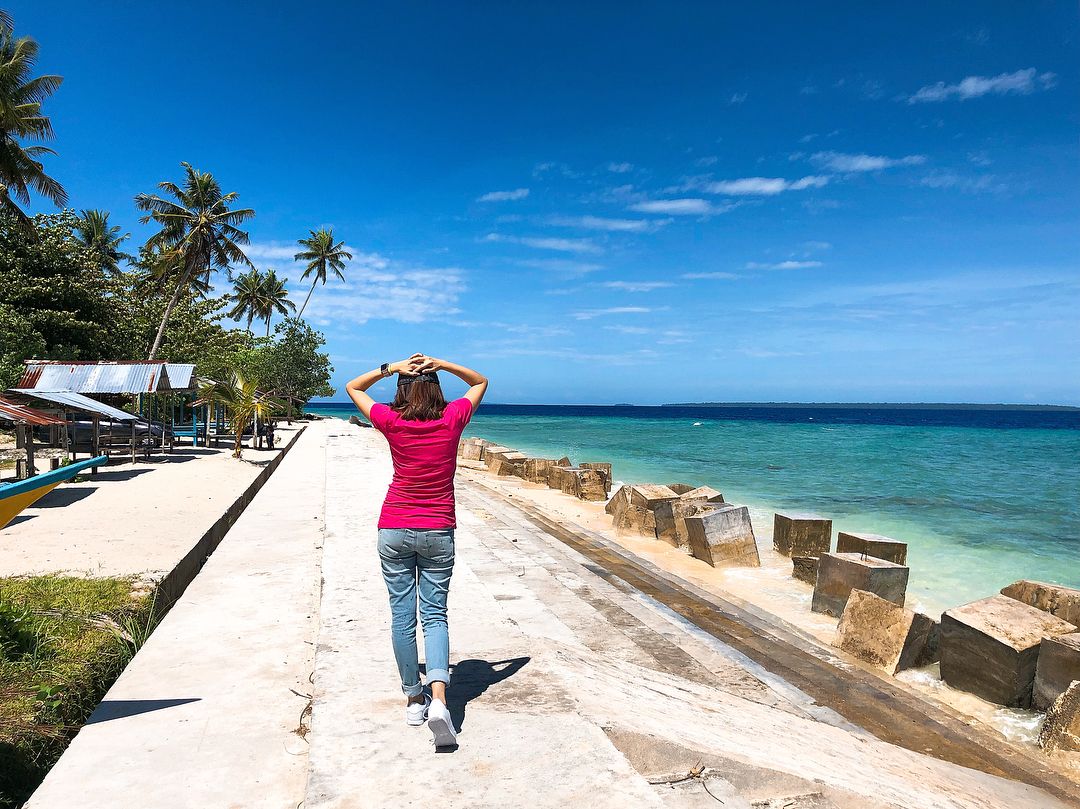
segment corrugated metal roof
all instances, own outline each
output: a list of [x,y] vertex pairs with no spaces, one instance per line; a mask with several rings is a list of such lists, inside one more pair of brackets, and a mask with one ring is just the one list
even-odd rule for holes
[[128,394],[151,393],[169,389],[169,378],[163,362],[71,362],[28,360],[25,371],[15,388],[42,391],[70,391],[86,394]]
[[138,420],[136,416],[77,393],[70,391],[48,391],[14,388],[14,392],[57,403],[75,409],[96,413],[121,421],[133,421]]
[[194,373],[195,369],[195,364],[177,363],[165,363],[167,373],[168,389],[175,391],[185,391],[194,389],[195,385]]
[[4,398],[0,396],[0,419],[39,426],[46,426],[65,423],[63,419]]

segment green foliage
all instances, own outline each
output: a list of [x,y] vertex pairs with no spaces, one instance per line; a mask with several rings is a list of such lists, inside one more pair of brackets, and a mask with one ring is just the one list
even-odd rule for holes
[[302,316],[317,284],[321,283],[325,285],[328,275],[328,270],[332,270],[338,279],[344,280],[345,260],[351,260],[353,255],[344,249],[344,241],[334,242],[333,230],[324,228],[317,231],[310,231],[310,238],[298,240],[298,245],[306,249],[294,255],[294,260],[308,262],[301,277],[303,279],[313,276],[312,284],[298,315]]
[[133,580],[126,578],[108,579],[45,576],[0,579],[0,638],[5,639],[0,657],[0,808],[21,806],[60,755],[68,742],[82,725],[133,654],[132,644],[123,638],[122,626],[153,626],[154,603],[152,595],[133,596]]
[[12,17],[5,14],[0,20],[0,209],[14,218],[20,227],[31,230],[31,222],[15,201],[30,205],[30,191],[34,190],[60,207],[66,203],[66,193],[60,184],[45,173],[41,158],[54,152],[43,146],[23,143],[47,141],[53,137],[51,121],[42,111],[42,103],[62,84],[62,78],[54,75],[31,77],[39,52],[38,42],[29,37],[14,37]]
[[257,380],[259,387],[286,401],[290,417],[315,396],[332,396],[336,391],[328,384],[334,371],[328,355],[319,350],[326,344],[323,335],[298,318],[289,318],[278,324],[272,342],[262,344],[249,351],[240,359],[239,364],[247,377]]
[[196,404],[223,405],[227,411],[231,427],[235,436],[233,456],[239,458],[242,452],[242,437],[256,422],[263,423],[269,420],[283,408],[283,404],[276,398],[260,390],[255,378],[247,378],[239,372],[232,375],[227,381],[211,383],[200,388],[200,399]]
[[121,235],[121,227],[109,224],[109,212],[100,210],[83,210],[75,229],[79,242],[91,253],[99,268],[111,273],[118,273],[120,260],[131,262],[134,258],[120,250],[122,243],[130,237],[130,233]]
[[227,298],[231,305],[228,316],[235,320],[246,319],[246,326],[250,330],[252,321],[257,318],[265,321],[267,325],[267,336],[269,336],[270,323],[274,314],[286,315],[295,310],[294,304],[289,300],[286,286],[288,279],[279,279],[272,268],[263,273],[255,268],[234,278],[234,290]]

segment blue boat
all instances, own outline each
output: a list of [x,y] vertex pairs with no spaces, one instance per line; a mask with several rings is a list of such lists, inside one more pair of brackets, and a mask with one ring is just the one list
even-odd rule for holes
[[103,455],[67,465],[14,483],[0,484],[0,530],[22,511],[60,484],[91,468],[104,465],[108,460],[108,456]]

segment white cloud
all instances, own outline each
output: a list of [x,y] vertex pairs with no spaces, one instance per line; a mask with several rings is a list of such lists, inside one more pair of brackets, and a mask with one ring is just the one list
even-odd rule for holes
[[293,260],[294,255],[304,249],[295,243],[288,245],[277,242],[270,242],[266,243],[252,243],[241,248],[247,257],[253,261],[262,260]]
[[680,198],[682,199],[647,200],[636,203],[630,206],[631,210],[646,213],[677,215],[705,215],[725,212],[730,206],[721,207],[715,206],[707,200],[695,198]]
[[695,161],[695,164],[700,167],[706,167],[711,166],[717,163],[719,158],[715,156],[706,156],[700,158]]
[[488,192],[477,198],[477,202],[487,202],[510,201],[520,200],[526,198],[530,192],[528,188],[518,188],[512,190],[496,191]]
[[827,250],[832,248],[832,244],[826,241],[809,240],[802,243],[802,247],[808,250]]
[[556,216],[547,220],[551,225],[617,232],[650,232],[671,223],[672,219],[657,219],[649,220],[635,219],[609,218],[586,215],[587,216],[574,217]]
[[1004,191],[1006,186],[1002,183],[996,183],[994,175],[987,174],[972,176],[965,176],[949,171],[941,171],[927,175],[920,180],[920,184],[928,188],[958,190],[965,193],[976,193],[996,191]]
[[575,320],[589,320],[599,316],[622,314],[629,314],[648,313],[652,311],[649,307],[624,306],[622,307],[611,307],[599,309],[582,310],[574,313]]
[[675,286],[671,282],[655,281],[648,282],[644,281],[637,282],[633,281],[610,281],[603,282],[599,285],[607,288],[636,293],[654,291],[658,289]]
[[790,181],[780,178],[753,177],[722,181],[708,182],[701,185],[701,189],[709,193],[737,196],[772,196],[788,190],[800,190],[821,187],[828,183],[829,178],[824,176],[810,175],[794,181]]
[[651,333],[652,329],[646,327],[617,325],[606,325],[601,328],[625,334],[630,334],[641,335]]
[[484,241],[519,244],[533,248],[563,252],[590,253],[594,254],[603,252],[602,248],[587,239],[575,239],[544,237],[520,237],[494,233],[489,233],[484,237]]
[[729,272],[693,272],[689,273],[684,273],[681,277],[688,280],[736,280],[744,277],[738,274]]
[[[526,259],[515,262],[522,266],[545,271],[557,276],[566,278],[575,277],[602,269],[600,264],[563,259]],[[557,294],[553,291],[548,294]]]
[[749,262],[745,265],[746,269],[787,270],[813,268],[823,266],[823,263],[819,261],[809,261],[787,260],[782,262],[772,263]]
[[829,151],[812,154],[810,160],[821,167],[838,172],[846,173],[872,171],[876,171],[901,166],[920,165],[926,162],[926,157],[922,155],[910,155],[898,158],[894,158],[864,154],[849,154]]
[[745,92],[741,93],[733,93],[728,101],[729,105],[736,105],[741,104],[747,100],[748,94]]
[[607,164],[607,170],[613,173],[627,173],[633,170],[634,166],[630,163],[626,162],[611,162]]
[[981,97],[990,94],[1003,95],[1013,93],[1026,95],[1041,89],[1048,89],[1056,85],[1057,75],[1051,72],[1038,73],[1034,67],[1009,73],[1004,73],[991,77],[972,75],[955,84],[948,85],[940,81],[935,84],[922,87],[914,94],[906,99],[909,104],[924,102],[939,102],[955,98],[962,100]]

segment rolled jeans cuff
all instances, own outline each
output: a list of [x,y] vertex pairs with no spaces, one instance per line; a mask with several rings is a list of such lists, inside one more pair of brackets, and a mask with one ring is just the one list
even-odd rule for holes
[[450,674],[448,669],[432,669],[426,673],[426,679],[429,684],[432,682],[441,682],[448,685],[450,681]]
[[403,693],[409,698],[419,696],[423,693],[423,683],[418,682],[413,686],[407,687],[403,685],[402,688]]

